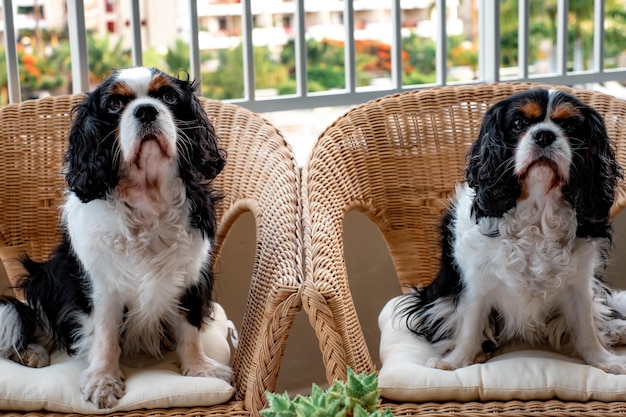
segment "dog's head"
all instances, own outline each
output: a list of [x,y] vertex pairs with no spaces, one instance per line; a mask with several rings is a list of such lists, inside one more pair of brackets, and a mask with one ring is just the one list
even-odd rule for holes
[[604,121],[596,111],[573,96],[562,91],[541,89],[537,88],[518,93],[493,105],[484,116],[479,136],[470,149],[466,174],[467,182],[476,192],[473,208],[473,213],[477,222],[483,217],[499,217],[531,194],[548,196],[553,190],[559,190],[576,212],[578,224],[577,235],[594,237],[609,236],[609,212],[614,200],[615,190],[621,171],[605,129]]
[[213,179],[223,168],[225,161],[223,153],[219,148],[214,129],[194,93],[194,83],[172,77],[155,68],[136,67],[116,71],[91,93],[73,110],[73,122],[70,130],[68,147],[65,158],[65,175],[68,189],[73,192],[84,202],[105,198],[117,186],[121,178],[136,181],[140,177],[149,182],[164,174],[178,176],[188,185]]

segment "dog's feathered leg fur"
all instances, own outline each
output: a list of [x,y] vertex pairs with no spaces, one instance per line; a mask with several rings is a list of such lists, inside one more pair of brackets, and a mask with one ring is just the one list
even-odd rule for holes
[[42,332],[36,319],[36,314],[34,310],[14,297],[8,296],[0,296],[0,358],[6,358],[22,364],[26,366],[38,368],[49,365],[49,354],[46,348],[43,347],[37,339]]

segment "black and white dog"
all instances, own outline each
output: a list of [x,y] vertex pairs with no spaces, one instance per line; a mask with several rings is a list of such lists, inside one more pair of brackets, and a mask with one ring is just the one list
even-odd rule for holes
[[195,95],[192,83],[172,77],[154,68],[137,67],[116,71],[75,108],[64,165],[68,192],[62,209],[63,240],[45,263],[25,258],[23,263],[27,273],[19,286],[26,298],[26,305],[12,298],[0,298],[0,356],[32,366],[45,366],[50,359],[42,344],[62,349],[73,355],[88,357],[88,367],[81,375],[80,385],[84,398],[102,408],[112,407],[124,393],[124,379],[119,366],[120,355],[151,354],[158,357],[168,350],[176,350],[183,375],[214,377],[231,380],[232,369],[205,356],[199,332],[211,315],[213,279],[211,267],[211,252],[216,231],[215,194],[210,188],[210,182],[223,168],[225,160],[213,127]]
[[606,131],[604,121],[596,111],[573,96],[557,90],[532,89],[514,95],[495,104],[485,114],[478,138],[469,150],[465,184],[458,185],[455,200],[443,219],[441,243],[442,251],[440,271],[431,284],[404,296],[396,311],[396,316],[404,319],[410,330],[434,343],[441,356],[430,359],[427,366],[452,370],[485,360],[499,348],[514,343],[535,346],[548,345],[560,352],[579,356],[588,364],[615,374],[626,374],[626,359],[611,352],[611,347],[626,342],[626,295],[609,290],[602,280],[612,235],[609,213],[614,200],[616,185],[622,174]]

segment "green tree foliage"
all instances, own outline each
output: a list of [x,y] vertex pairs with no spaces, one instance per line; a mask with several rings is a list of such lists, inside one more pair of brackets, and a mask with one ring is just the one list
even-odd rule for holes
[[331,41],[324,41],[318,42],[310,39],[307,43],[307,79],[309,83],[309,92],[323,91],[344,88],[345,86],[345,80],[344,49],[342,43]]
[[165,64],[171,73],[177,73],[181,71],[188,71],[190,67],[190,58],[189,45],[182,40],[181,38],[176,39],[173,47],[169,48],[164,58]]
[[[66,32],[54,33],[43,30],[41,40],[44,44],[19,49],[21,84],[24,98],[45,90],[57,93],[71,91],[71,54]],[[243,49],[239,46],[228,50],[203,51],[201,55],[203,66],[203,95],[219,99],[236,99],[244,96]],[[309,92],[314,92],[345,88],[344,42],[308,39],[306,43],[307,77]],[[255,89],[274,89],[280,94],[296,93],[295,50],[293,40],[278,51],[265,47],[254,47]],[[592,63],[593,19],[593,2],[586,0],[570,0],[568,33],[570,69],[588,69]],[[402,39],[403,85],[435,83],[435,67],[436,45],[433,39],[420,37],[414,31]],[[550,59],[544,47],[546,43],[556,45],[557,0],[530,0],[530,31],[529,46],[531,63]],[[131,65],[130,52],[124,48],[122,40],[113,41],[108,35],[98,36],[88,33],[88,59],[91,84],[97,84],[114,69]],[[355,45],[355,69],[357,86],[366,86],[379,77],[389,77],[391,72],[390,46],[376,41],[357,41]],[[620,64],[617,58],[625,54],[626,36],[626,13],[623,0],[605,0],[605,67],[612,68]],[[518,52],[518,0],[500,0],[501,63],[504,68],[517,66]],[[144,64],[160,67],[173,74],[189,70],[189,46],[178,38],[165,54],[152,49],[144,52]],[[466,66],[475,71],[477,66],[478,54],[475,44],[470,44],[461,36],[448,37],[448,66]],[[7,102],[7,77],[4,51],[0,51],[0,105]],[[32,32],[23,31],[19,37],[36,38]]]
[[[568,15],[568,60],[573,63],[579,53],[578,59],[583,63],[583,68],[576,68],[577,70],[590,68],[591,63],[593,32],[594,1],[586,0],[570,0]],[[530,61],[546,59],[541,50],[541,43],[547,41],[555,45],[557,32],[557,0],[530,0],[529,41]],[[609,61],[613,60],[620,54],[624,53],[626,42],[626,11],[622,0],[605,0],[605,59]],[[508,67],[517,65],[518,41],[518,0],[502,0],[500,4],[501,48],[501,65]]]
[[289,73],[288,68],[283,65],[276,59],[272,57],[272,53],[268,47],[254,47],[255,82],[258,89],[266,89],[273,88],[287,81],[289,77]]
[[[310,39],[306,41],[307,61],[307,79],[309,92],[327,91],[333,89],[344,88],[345,84],[344,51],[343,44],[339,42],[326,40],[320,41]],[[280,94],[292,94],[296,92],[295,75],[295,45],[293,39],[289,41],[282,50],[280,56],[280,61],[288,70],[289,80],[278,86]]]
[[95,36],[90,33],[87,37],[87,46],[88,62],[92,83],[98,83],[108,76],[112,70],[130,66],[132,62],[129,50],[123,48],[123,41],[120,37],[114,44],[108,35],[100,36]]
[[[203,95],[217,99],[234,99],[243,97],[244,93],[243,49],[240,45],[235,48],[220,50],[216,52],[213,58],[217,64],[216,70],[203,72]],[[288,80],[288,69],[272,59],[268,47],[254,47],[255,89],[262,89],[273,88]]]
[[407,53],[408,62],[412,69],[412,71],[421,74],[431,74],[435,73],[436,46],[435,41],[429,38],[423,38],[418,36],[414,33],[412,33],[407,37],[403,38],[403,48]]
[[606,67],[616,67],[616,59],[619,55],[624,53],[626,48],[626,9],[618,7],[611,7],[605,11],[605,38],[605,57],[607,61]]
[[[324,91],[345,88],[345,62],[343,42],[328,40],[318,41],[310,38],[307,42],[307,79],[309,92]],[[435,82],[435,45],[432,40],[421,38],[413,34],[403,39],[403,83],[408,84],[417,84]],[[358,41],[355,46],[355,74],[357,86],[367,86],[373,78],[380,76],[389,76],[391,68],[390,51],[389,45],[374,41]],[[295,93],[295,48],[292,40],[283,49],[281,56],[281,63],[289,69],[290,78],[288,82],[279,86],[279,94],[286,94]]]
[[[38,57],[34,50],[27,50],[20,44],[17,49],[21,92],[23,99],[35,98],[39,92],[55,90],[63,85],[64,81],[55,65],[55,61],[45,58]],[[0,48],[0,105],[5,105],[8,101],[8,76],[6,68],[6,54],[4,48]]]
[[203,73],[203,95],[209,97],[216,99],[231,99],[240,98],[244,96],[243,61],[242,46],[231,49],[217,51],[217,57],[218,65],[215,71]]
[[[419,37],[414,32],[408,36],[403,38],[403,50],[405,53],[403,58],[406,63],[403,75],[403,83],[406,85],[413,85],[430,83],[434,83],[436,79],[435,73],[436,69],[436,44],[434,40],[430,38]],[[478,52],[471,46],[465,42],[465,38],[461,35],[451,36],[447,38],[447,50],[448,54],[447,58],[448,66],[467,66],[476,71],[478,63]]]

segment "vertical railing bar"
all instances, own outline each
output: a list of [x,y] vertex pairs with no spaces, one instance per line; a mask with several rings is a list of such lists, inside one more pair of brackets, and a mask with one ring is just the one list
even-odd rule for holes
[[486,83],[492,83],[500,81],[500,70],[499,72],[500,63],[500,2],[491,0],[481,0],[479,14],[479,26],[482,30],[480,31],[479,62],[480,80]]
[[244,83],[244,98],[251,101],[255,100],[254,48],[252,36],[253,24],[253,19],[251,7],[251,0],[241,0],[241,4],[243,8],[242,13],[242,26],[243,32],[242,36],[243,46]]
[[84,6],[84,0],[67,0],[68,12],[68,26],[70,47],[72,78],[72,89],[73,93],[79,93],[89,91],[89,71],[86,36]]
[[353,0],[344,0],[344,16],[345,36],[344,51],[345,85],[347,92],[354,92],[356,88],[355,59],[354,19],[354,9]]
[[436,42],[436,83],[439,85],[446,85],[447,81],[447,29],[446,25],[447,17],[446,0],[436,0],[435,4],[436,6],[437,25]]
[[391,67],[391,79],[393,88],[400,90],[403,84],[402,78],[403,72],[402,52],[403,48],[402,39],[402,32],[401,7],[400,0],[393,0],[391,6],[391,21],[393,34],[392,35]]
[[604,52],[605,54],[604,46],[605,30],[604,26],[605,14],[605,4],[604,0],[595,0],[594,5],[594,28],[593,51],[593,67],[596,72],[604,72]]
[[202,88],[202,84],[201,67],[199,47],[199,28],[198,17],[197,0],[189,0],[189,7],[190,13],[189,17],[190,31],[189,47],[190,59],[190,73],[191,79],[195,81],[196,91],[201,96]]
[[527,80],[529,75],[529,56],[530,52],[529,45],[529,31],[530,9],[530,0],[519,0],[518,9],[518,65],[519,77],[523,80]]
[[8,97],[10,103],[17,103],[21,102],[21,90],[19,76],[19,65],[16,44],[15,29],[13,17],[13,9],[12,0],[3,0],[3,11],[6,59],[8,86]]
[[307,47],[305,35],[305,19],[306,15],[304,3],[304,0],[295,0],[295,37],[294,41],[295,51],[295,56],[297,95],[300,97],[305,97],[308,93],[307,62]]
[[557,39],[556,70],[559,75],[565,75],[568,71],[567,63],[568,59],[568,24],[569,0],[559,0],[557,8]]
[[142,66],[143,64],[142,44],[141,31],[141,21],[139,0],[131,0],[130,5],[130,18],[131,40],[132,44],[131,47],[132,63],[136,66]]

